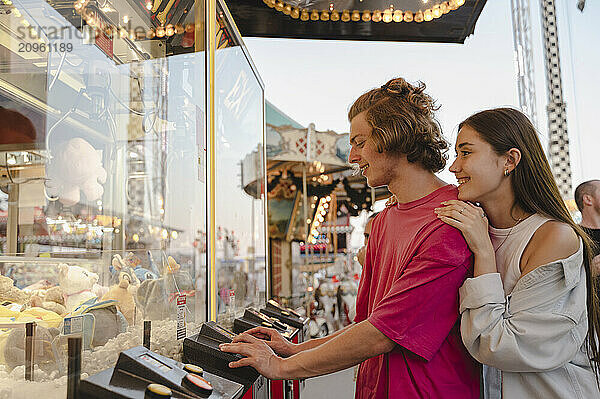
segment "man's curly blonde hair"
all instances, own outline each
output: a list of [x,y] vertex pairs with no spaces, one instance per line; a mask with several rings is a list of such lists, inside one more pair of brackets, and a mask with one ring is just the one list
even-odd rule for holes
[[391,80],[381,87],[369,91],[360,96],[353,104],[349,111],[348,116],[349,122],[359,114],[365,112],[365,119],[372,128],[371,138],[374,142],[379,152],[390,151],[406,154],[408,162],[419,163],[426,169],[434,173],[442,170],[446,166],[448,144],[442,135],[441,128],[434,116],[434,111],[439,109],[432,98],[424,92],[426,85],[420,81],[416,86],[410,84],[400,77]]

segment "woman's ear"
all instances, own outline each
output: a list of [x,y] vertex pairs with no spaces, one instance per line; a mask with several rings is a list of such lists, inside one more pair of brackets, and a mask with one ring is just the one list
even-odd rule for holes
[[505,170],[508,170],[510,174],[517,166],[520,162],[521,158],[521,153],[519,149],[515,148],[510,148],[506,153]]

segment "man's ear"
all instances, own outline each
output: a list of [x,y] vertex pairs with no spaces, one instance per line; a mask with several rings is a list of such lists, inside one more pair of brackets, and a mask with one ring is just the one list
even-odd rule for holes
[[511,172],[515,169],[520,162],[521,158],[521,152],[519,149],[515,148],[511,148],[506,152],[505,169]]
[[589,194],[583,194],[582,197],[582,202],[584,206],[593,206],[593,196]]

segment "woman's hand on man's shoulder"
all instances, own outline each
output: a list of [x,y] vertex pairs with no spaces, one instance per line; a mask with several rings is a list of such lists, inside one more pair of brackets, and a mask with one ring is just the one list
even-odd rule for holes
[[577,252],[579,248],[579,238],[573,228],[565,223],[557,221],[548,221],[541,226],[534,234],[523,254],[521,262],[521,266],[522,276],[541,266],[559,260],[567,258]]

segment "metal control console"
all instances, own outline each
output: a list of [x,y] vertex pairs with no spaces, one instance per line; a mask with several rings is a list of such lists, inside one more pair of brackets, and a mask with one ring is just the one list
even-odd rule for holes
[[211,322],[203,323],[199,333],[185,339],[183,345],[183,361],[189,363],[197,365],[212,373],[244,385],[245,391],[244,399],[248,398],[257,399],[269,399],[269,394],[267,380],[262,376],[252,367],[230,368],[229,363],[241,359],[242,355],[224,352],[219,349],[219,344],[224,343],[230,343],[236,335],[212,321]]
[[233,328],[235,333],[241,333],[255,327],[262,326],[276,329],[283,336],[289,340],[292,341],[297,334],[298,330],[283,323],[276,319],[277,318],[270,317],[251,308],[245,310],[243,317],[234,320]]
[[261,313],[274,318],[290,326],[300,330],[297,344],[300,343],[309,338],[308,335],[309,318],[301,315],[292,309],[284,307],[274,300],[271,299],[267,301],[265,308],[261,309]]
[[200,398],[223,399],[237,399],[242,397],[244,388],[242,384],[229,380],[205,371],[198,367],[184,364],[152,352],[143,346],[138,346],[120,353],[117,363],[114,368],[110,368],[81,381],[79,388],[78,396],[82,398],[96,398],[141,399],[149,396],[147,390],[150,385],[160,384],[170,389],[172,398],[182,398],[191,399]]

